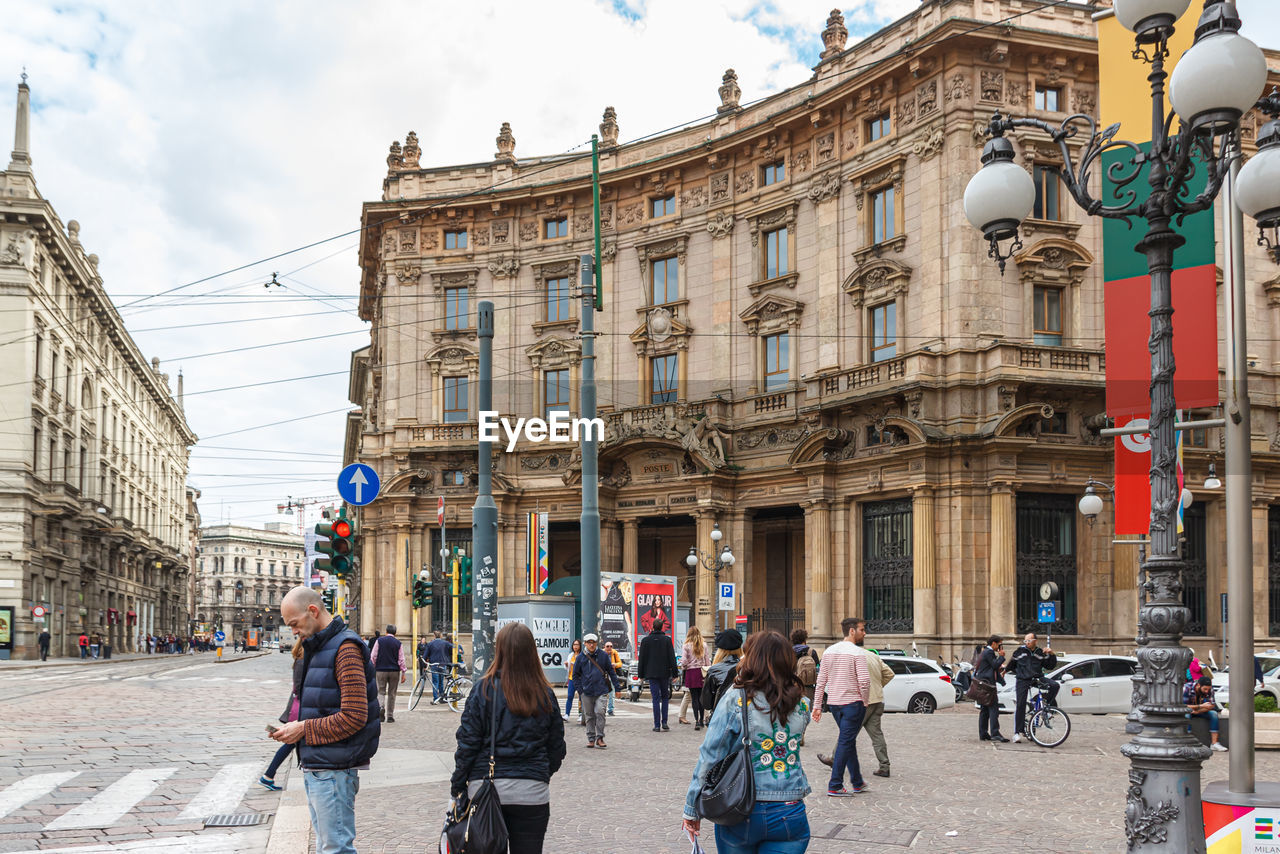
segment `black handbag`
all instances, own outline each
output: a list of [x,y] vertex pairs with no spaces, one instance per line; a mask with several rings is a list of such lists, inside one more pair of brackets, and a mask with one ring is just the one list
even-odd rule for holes
[[447,813],[439,847],[440,854],[505,854],[508,850],[508,833],[501,810],[501,804],[494,781],[498,687],[496,676],[493,683],[490,756],[488,776],[481,784],[474,797],[468,799],[465,794]]
[[742,737],[737,749],[713,765],[708,772],[697,799],[697,807],[699,815],[717,825],[730,826],[740,824],[750,816],[756,800],[754,773],[748,750],[749,739],[747,709],[750,699],[744,690],[742,701]]

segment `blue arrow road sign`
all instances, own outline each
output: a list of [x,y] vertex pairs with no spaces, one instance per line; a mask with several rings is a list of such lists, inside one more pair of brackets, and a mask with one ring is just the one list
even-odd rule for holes
[[1039,602],[1037,605],[1037,623],[1052,623],[1056,622],[1057,602]]
[[375,499],[380,489],[380,481],[374,469],[367,465],[359,463],[354,463],[344,468],[338,477],[337,486],[340,495],[347,503],[357,506],[367,505]]

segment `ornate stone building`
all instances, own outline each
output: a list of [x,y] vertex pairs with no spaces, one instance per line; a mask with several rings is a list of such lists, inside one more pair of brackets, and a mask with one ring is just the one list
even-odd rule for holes
[[[189,448],[197,440],[184,419],[180,375],[176,397],[154,358],[149,364],[131,338],[103,286],[96,255],[85,252],[76,220],[64,222],[37,190],[29,150],[29,91],[25,81],[18,88],[15,143],[8,169],[0,174],[0,339],[9,378],[0,388],[8,440],[0,445],[0,609],[12,608],[14,658],[36,657],[35,638],[43,627],[51,631],[53,655],[74,655],[79,633],[98,634],[118,652],[135,650],[139,634],[188,632],[191,546],[188,535],[186,482]],[[49,612],[41,623],[32,616],[37,606]]]
[[220,523],[201,529],[197,574],[195,620],[197,631],[209,632],[221,629],[226,633],[229,646],[233,639],[243,639],[248,627],[261,627],[271,635],[279,628],[279,604],[289,589],[303,583],[304,544],[302,536],[289,532]]
[[[746,106],[735,73],[724,74],[716,119],[622,146],[617,113],[607,108],[601,125],[604,312],[596,314],[600,410],[608,425],[600,456],[603,569],[676,574],[704,629],[710,627],[711,575],[684,566],[690,546],[709,550],[715,523],[735,550],[740,607],[758,625],[802,625],[823,641],[836,635],[844,615],[865,615],[878,645],[912,642],[945,656],[993,630],[1008,635],[1034,622],[1035,588],[1049,578],[1061,585],[1065,614],[1053,633],[1067,649],[1123,647],[1132,642],[1137,605],[1135,548],[1113,547],[1110,511],[1090,527],[1075,506],[1089,476],[1107,480],[1114,467],[1111,443],[1105,440],[1101,227],[1070,205],[1050,169],[1060,155],[1037,131],[1016,134],[1019,161],[1042,185],[1024,247],[1002,277],[962,212],[962,191],[978,167],[984,128],[995,109],[1060,121],[1071,111],[1097,112],[1096,6],[1072,3],[1046,8],[988,0],[924,0],[914,12],[852,47],[837,11],[821,34],[825,48],[810,80]],[[423,165],[416,135],[392,144],[381,199],[363,206],[361,314],[372,323],[371,345],[354,355],[348,451],[380,471],[384,492],[361,516],[365,545],[362,608],[374,621],[407,623],[410,605],[400,567],[430,563],[439,546],[435,501],[445,495],[450,536],[469,537],[476,462],[477,301],[495,302],[495,407],[513,418],[578,407],[580,348],[577,258],[592,247],[590,160],[582,156],[518,157],[513,130],[504,123],[491,161],[444,167]],[[523,442],[494,456],[494,490],[500,513],[500,595],[524,592],[526,512],[550,513],[552,580],[578,573],[579,459],[574,447]],[[1280,580],[1268,564],[1280,488],[1275,382],[1279,278],[1263,254],[1251,247],[1256,500],[1258,584],[1258,636],[1280,635]],[[1216,596],[1223,589],[1222,496],[1195,489],[1187,546],[1198,567],[1187,579],[1200,636],[1218,634]],[[1187,443],[1187,480],[1194,487],[1222,452],[1212,429]]]

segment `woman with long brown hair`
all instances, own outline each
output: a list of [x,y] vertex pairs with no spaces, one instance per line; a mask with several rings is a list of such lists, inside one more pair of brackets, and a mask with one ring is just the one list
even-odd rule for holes
[[[493,775],[509,837],[509,854],[540,854],[549,820],[549,779],[560,767],[566,753],[563,723],[555,695],[543,674],[532,633],[523,623],[509,623],[496,634],[494,659],[467,700],[456,735],[455,769],[451,781],[451,794],[456,798],[473,795],[489,773],[488,754],[492,731],[495,761]],[[490,729],[496,714],[496,729]]]
[[749,635],[732,684],[723,694],[712,715],[687,794],[682,826],[691,836],[700,833],[701,821],[696,802],[710,767],[739,747],[743,737],[742,708],[747,706],[747,751],[754,773],[756,801],[749,818],[739,825],[715,827],[716,849],[721,854],[755,854],[764,850],[774,854],[800,854],[806,850],[810,834],[803,798],[812,791],[800,763],[799,744],[809,720],[810,703],[795,672],[795,652],[789,641],[775,630]]

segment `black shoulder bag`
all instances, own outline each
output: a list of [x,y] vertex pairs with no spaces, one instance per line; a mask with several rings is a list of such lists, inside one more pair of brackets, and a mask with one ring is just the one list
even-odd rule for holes
[[501,810],[501,803],[494,782],[498,686],[496,676],[493,682],[489,767],[488,776],[481,784],[474,798],[467,799],[465,795],[446,815],[445,827],[440,842],[440,854],[505,854],[508,850],[508,833]]
[[697,799],[697,807],[699,815],[717,825],[730,826],[740,824],[750,816],[756,800],[754,773],[748,750],[749,738],[747,708],[751,700],[744,689],[742,707],[742,731],[740,743],[736,750],[714,764],[708,772]]

